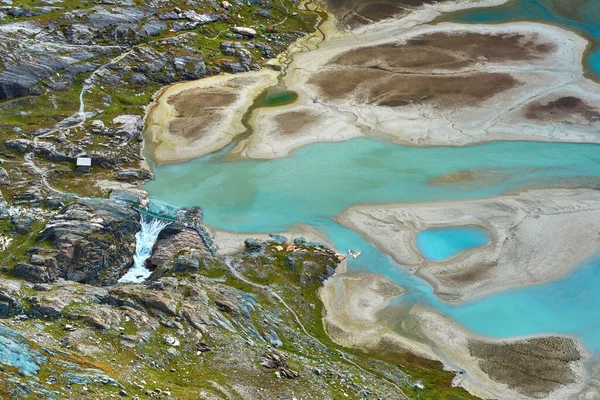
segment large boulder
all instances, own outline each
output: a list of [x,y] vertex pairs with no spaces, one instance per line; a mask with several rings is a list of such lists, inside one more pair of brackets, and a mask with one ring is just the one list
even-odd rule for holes
[[[190,253],[206,253],[207,251],[205,244],[198,232],[193,229],[187,228],[179,229],[176,225],[173,229],[168,227],[159,235],[157,242],[154,246],[152,255],[147,261],[149,268],[153,269],[162,265],[168,262],[175,256],[181,252]],[[196,262],[196,271],[198,268],[198,258],[195,258]],[[190,270],[186,266],[185,270]]]
[[31,256],[30,264],[21,263],[16,266],[13,273],[35,282],[44,282],[53,281],[59,278],[95,285],[108,285],[115,284],[119,278],[132,264],[135,251],[135,234],[140,230],[139,215],[124,202],[108,199],[79,199],[66,207],[51,219],[38,237],[39,244],[28,251]]

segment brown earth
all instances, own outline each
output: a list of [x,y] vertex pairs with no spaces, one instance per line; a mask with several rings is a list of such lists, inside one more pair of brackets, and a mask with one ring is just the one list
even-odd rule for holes
[[469,59],[485,59],[491,61],[510,61],[540,59],[557,49],[554,43],[541,42],[537,34],[528,35],[507,33],[503,34],[483,34],[471,32],[461,32],[455,33],[437,32],[416,37],[407,42],[407,46],[420,46],[455,52]]
[[466,271],[462,271],[458,273],[435,273],[435,278],[447,285],[461,285],[478,282],[488,278],[497,267],[497,263],[484,263],[480,264],[474,265]]
[[184,91],[170,97],[167,102],[175,108],[177,115],[169,124],[169,130],[171,135],[191,139],[201,137],[209,129],[211,125],[219,121],[220,117],[220,110],[232,104],[237,98],[237,94],[222,90],[213,90],[202,88],[197,88]]
[[297,134],[299,127],[305,127],[314,124],[318,122],[318,117],[316,117],[308,111],[293,111],[277,115],[274,119],[277,124],[279,128],[279,134],[284,136],[293,135]]
[[600,113],[595,109],[589,106],[586,102],[579,98],[572,96],[558,98],[556,101],[550,101],[544,104],[540,102],[531,103],[524,110],[526,118],[533,120],[563,122],[570,122],[574,116],[581,116],[589,122],[595,122],[600,121]]
[[471,355],[480,359],[479,364],[480,368],[494,380],[506,384],[513,389],[527,396],[534,398],[543,398],[561,386],[575,383],[576,377],[568,364],[580,360],[581,356],[574,341],[568,338],[556,337],[545,337],[528,339],[509,343],[491,343],[475,340],[470,340],[468,345]]
[[455,69],[462,68],[484,61],[492,62],[507,61],[524,61],[543,58],[548,53],[555,50],[555,45],[547,43],[540,43],[538,38],[532,35],[528,36],[517,34],[496,35],[467,32],[458,33],[436,33],[424,35],[414,38],[405,43],[394,43],[355,49],[342,54],[331,61],[329,65],[341,65],[345,66],[375,68],[391,71],[398,71],[415,68],[426,69],[436,68]]
[[217,90],[213,90],[202,88],[197,88],[184,91],[169,97],[167,103],[174,106],[178,114],[178,117],[195,117],[204,115],[206,108],[214,108],[225,107],[233,103],[237,97],[235,93]]
[[330,100],[346,100],[353,99],[359,103],[393,107],[403,106],[412,103],[432,103],[441,106],[454,108],[460,106],[475,105],[499,93],[515,87],[518,83],[511,75],[500,73],[480,73],[465,75],[442,76],[420,75],[402,75],[389,73],[381,70],[352,68],[347,68],[339,70],[328,70],[318,73],[309,80],[309,84],[316,85],[324,97]]
[[400,13],[425,4],[429,4],[439,2],[446,2],[451,0],[385,0],[375,1],[353,0],[327,0],[328,8],[336,17],[339,23],[352,27],[355,27],[379,21],[393,16]]

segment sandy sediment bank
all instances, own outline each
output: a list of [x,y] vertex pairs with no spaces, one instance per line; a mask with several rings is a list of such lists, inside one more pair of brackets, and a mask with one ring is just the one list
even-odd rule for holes
[[588,42],[574,33],[554,26],[527,22],[494,25],[422,24],[439,14],[442,5],[432,5],[403,17],[370,25],[352,35],[330,37],[314,51],[296,54],[283,80],[287,88],[298,92],[299,98],[294,104],[283,107],[256,109],[252,119],[254,134],[239,144],[233,152],[248,158],[283,158],[296,148],[310,143],[347,140],[351,138],[365,136],[412,145],[448,145],[457,146],[496,140],[522,140],[600,143],[600,85],[583,77],[582,58]]
[[278,72],[266,69],[258,72],[252,72],[236,75],[222,75],[173,85],[166,88],[158,95],[147,116],[145,137],[154,161],[158,164],[185,161],[212,153],[226,146],[237,135],[244,132],[245,128],[242,123],[242,118],[257,96],[264,90],[277,82]]
[[553,335],[507,340],[493,340],[475,335],[436,311],[420,305],[412,306],[393,305],[393,300],[402,298],[404,290],[382,276],[374,274],[338,274],[326,281],[321,293],[325,309],[324,324],[329,335],[338,344],[363,350],[373,354],[388,354],[409,352],[418,356],[442,361],[448,369],[458,372],[454,382],[480,398],[519,399],[560,399],[577,398],[576,394],[584,390],[586,371],[583,363],[590,357],[574,338]]
[[[561,277],[579,266],[600,251],[599,229],[600,219],[600,191],[581,189],[566,190],[552,189],[527,191],[517,195],[477,200],[454,202],[360,206],[351,207],[343,212],[338,221],[347,227],[356,231],[384,252],[392,256],[398,264],[424,279],[433,286],[436,295],[446,302],[456,303],[494,292],[516,287],[551,281]],[[437,262],[426,260],[415,247],[415,234],[427,228],[472,225],[488,230],[492,238],[491,244],[468,250],[446,261]]]

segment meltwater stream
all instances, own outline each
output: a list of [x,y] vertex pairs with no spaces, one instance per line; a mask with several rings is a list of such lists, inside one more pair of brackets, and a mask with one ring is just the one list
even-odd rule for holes
[[[572,334],[581,338],[589,349],[600,352],[600,292],[597,288],[600,278],[600,261],[592,261],[559,281],[497,293],[457,306],[450,306],[440,301],[426,282],[409,274],[389,257],[367,242],[358,234],[337,224],[334,219],[347,207],[358,204],[470,199],[495,196],[526,188],[563,187],[600,187],[600,146],[588,144],[541,143],[527,142],[498,142],[466,147],[434,147],[418,148],[395,145],[366,139],[357,139],[346,142],[313,144],[297,150],[289,157],[277,160],[224,162],[222,152],[186,163],[155,168],[155,180],[145,185],[151,197],[179,207],[198,205],[203,206],[206,223],[217,228],[241,232],[273,232],[290,230],[297,223],[309,224],[325,233],[339,250],[353,249],[362,251],[362,256],[349,262],[349,269],[355,271],[363,270],[382,274],[410,291],[400,300],[406,304],[424,304],[440,311],[477,333],[495,337],[510,337],[548,333]],[[466,175],[467,179],[453,179]]]
[[148,278],[152,272],[146,268],[145,264],[147,259],[151,256],[153,247],[161,231],[168,226],[171,222],[169,221],[153,217],[145,214],[141,214],[140,221],[141,227],[140,231],[136,234],[136,252],[134,256],[134,261],[133,265],[130,269],[124,276],[120,278],[119,282],[134,282],[132,283],[142,282]]

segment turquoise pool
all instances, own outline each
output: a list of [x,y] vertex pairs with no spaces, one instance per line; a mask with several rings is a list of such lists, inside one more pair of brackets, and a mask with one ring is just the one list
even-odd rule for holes
[[418,232],[416,236],[416,243],[418,251],[427,259],[433,261],[442,261],[447,260],[467,250],[474,248],[483,246],[489,243],[491,238],[487,231],[477,227],[471,226],[461,226],[459,227],[451,227],[433,228]]

